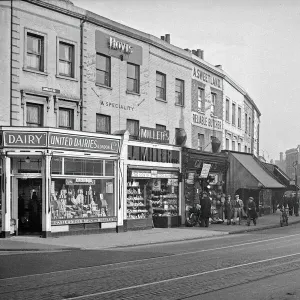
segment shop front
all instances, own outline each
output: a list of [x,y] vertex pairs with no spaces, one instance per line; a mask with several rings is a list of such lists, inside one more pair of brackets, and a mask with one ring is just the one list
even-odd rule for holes
[[1,194],[2,198],[2,226],[1,230],[3,238],[13,234],[36,234],[45,237],[56,235],[67,235],[93,233],[111,230],[115,231],[124,226],[118,203],[119,196],[118,189],[119,160],[121,137],[117,136],[107,136],[59,129],[18,127],[14,128],[1,128],[2,146],[1,156],[2,166]]
[[126,164],[127,168],[127,178],[126,189],[127,193],[126,214],[124,227],[129,230],[145,229],[155,227],[175,227],[181,225],[181,209],[180,192],[181,192],[179,179],[180,171],[180,160],[181,148],[174,146],[134,141],[128,141],[128,152]]
[[228,166],[227,156],[222,153],[212,153],[195,150],[196,149],[183,148],[182,153],[182,169],[184,189],[184,194],[185,214],[187,214],[189,208],[193,207],[197,204],[200,204],[200,199],[202,191],[208,191],[213,199],[213,200],[220,199],[222,194],[226,192],[226,174]]

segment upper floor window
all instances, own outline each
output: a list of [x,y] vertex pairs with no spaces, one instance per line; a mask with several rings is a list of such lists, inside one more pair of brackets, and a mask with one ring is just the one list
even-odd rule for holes
[[241,143],[238,143],[238,151],[241,152]]
[[249,117],[249,121],[248,130],[248,134],[251,135],[251,117]]
[[229,150],[229,139],[226,139],[226,149]]
[[205,110],[205,92],[203,88],[198,88],[198,112],[204,112]]
[[235,125],[236,123],[236,107],[235,103],[232,103],[232,125]]
[[127,120],[127,129],[129,132],[131,140],[132,139],[138,139],[139,135],[139,122],[138,120],[128,119]]
[[97,54],[96,59],[96,83],[109,87],[111,86],[111,61],[110,57],[101,54]]
[[229,99],[226,99],[226,110],[225,115],[226,119],[225,119],[228,123],[229,121]]
[[156,129],[160,131],[166,131],[166,126],[164,125],[156,124]]
[[184,104],[184,81],[179,79],[176,79],[175,82],[175,104],[178,105],[183,106]]
[[245,133],[249,132],[248,131],[248,116],[249,115],[245,114]]
[[247,146],[245,144],[244,148],[244,152],[247,153]]
[[59,75],[70,77],[74,77],[74,45],[69,44],[64,42],[59,42]]
[[197,149],[202,151],[203,149],[204,151],[204,145],[205,147],[204,142],[205,142],[204,138],[204,134],[202,134],[198,133],[198,139],[197,143],[198,141]]
[[44,72],[44,37],[31,33],[27,32],[27,39],[26,62],[26,66],[28,69],[32,69],[37,71]]
[[241,129],[241,109],[242,108],[238,107],[238,125],[237,123],[239,129],[240,127]]
[[74,111],[73,109],[63,108],[59,108],[59,128],[70,129],[74,129]]
[[30,127],[42,127],[43,125],[43,105],[32,103],[28,103],[27,101],[26,106],[26,125]]
[[111,117],[107,115],[99,114],[97,114],[96,117],[96,132],[102,133],[105,134],[110,134],[111,132]]
[[166,75],[158,72],[156,72],[156,97],[157,99],[166,100]]
[[214,93],[211,93],[211,114],[214,115],[215,113],[216,98],[218,96]]
[[235,151],[235,141],[232,141],[232,151]]
[[130,64],[132,63],[127,63],[127,91],[135,93],[139,93],[139,80],[140,68],[138,65]]

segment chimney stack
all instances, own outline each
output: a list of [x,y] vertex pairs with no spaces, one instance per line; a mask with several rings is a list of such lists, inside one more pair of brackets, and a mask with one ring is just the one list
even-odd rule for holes
[[284,161],[283,160],[283,152],[280,152],[280,162]]
[[165,36],[161,36],[161,40],[165,40]]
[[186,48],[184,50],[190,53],[192,52],[190,49]]
[[170,44],[170,34],[165,34],[165,41]]

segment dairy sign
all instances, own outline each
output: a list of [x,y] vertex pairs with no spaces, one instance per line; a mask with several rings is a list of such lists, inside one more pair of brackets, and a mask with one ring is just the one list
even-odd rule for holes
[[215,76],[202,69],[197,67],[193,67],[192,72],[192,79],[195,79],[202,82],[207,83],[216,88],[221,89],[222,89],[222,79]]
[[33,147],[37,147],[41,148],[47,146],[47,133],[45,132],[36,132],[32,131],[34,132],[4,132],[4,146],[11,147]]
[[223,126],[222,125],[222,120],[217,118],[202,114],[196,113],[197,112],[192,112],[192,123],[193,125],[208,129],[219,131],[222,131]]
[[84,136],[82,136],[67,134],[54,133],[50,132],[49,135],[49,148],[69,149],[82,151],[86,150],[90,151],[115,153],[119,153],[120,149],[120,142],[117,140],[112,140],[103,138]]

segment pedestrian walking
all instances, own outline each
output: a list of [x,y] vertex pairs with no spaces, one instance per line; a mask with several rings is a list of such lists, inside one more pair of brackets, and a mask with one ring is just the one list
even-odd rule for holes
[[231,200],[231,196],[229,194],[225,199],[225,205],[224,203],[225,209],[225,219],[227,219],[227,225],[230,225],[231,223],[231,221],[233,213],[233,204]]
[[247,225],[250,226],[251,219],[252,221],[253,219],[253,224],[256,225],[257,212],[256,211],[256,205],[253,197],[249,197],[248,203],[247,206]]
[[299,216],[299,201],[296,196],[296,194],[294,194],[293,197],[293,202],[294,212],[295,216]]
[[244,215],[244,204],[242,200],[241,198],[240,200],[238,193],[236,196],[235,194],[234,207],[235,207],[236,219],[239,225],[241,224],[241,220]]
[[207,192],[203,192],[202,196],[200,200],[201,209],[200,212],[200,219],[201,221],[200,226],[203,227],[208,227],[209,225],[209,218],[211,214],[211,201],[209,197]]

